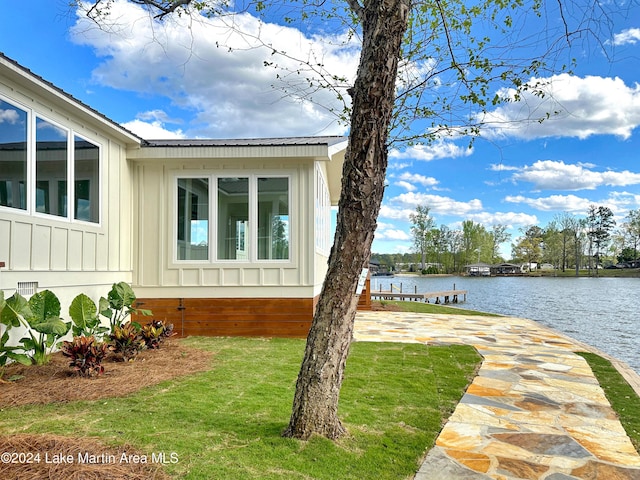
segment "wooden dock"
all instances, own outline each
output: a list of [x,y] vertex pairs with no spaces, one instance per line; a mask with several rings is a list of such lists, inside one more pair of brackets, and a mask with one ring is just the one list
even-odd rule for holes
[[382,290],[371,290],[371,299],[388,300],[406,300],[423,301],[427,303],[432,299],[435,299],[435,304],[442,304],[457,303],[466,301],[467,290],[456,290],[455,285],[453,290],[434,292],[418,293],[417,290],[412,293],[402,292],[402,288],[398,291],[390,290],[386,291]]

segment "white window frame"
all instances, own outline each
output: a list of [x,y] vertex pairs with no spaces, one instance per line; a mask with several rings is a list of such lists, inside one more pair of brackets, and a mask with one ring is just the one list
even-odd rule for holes
[[25,198],[25,209],[0,205],[0,211],[30,216],[32,211],[31,202],[32,204],[31,187],[32,163],[35,164],[35,161],[32,162],[32,148],[31,146],[33,133],[33,129],[31,125],[32,114],[32,110],[19,102],[0,94],[0,101],[6,102],[14,107],[24,111],[26,114],[26,125],[25,125],[27,132],[26,139],[27,155],[26,168],[25,187],[27,190]]
[[[28,122],[33,133],[31,136],[31,154],[28,154],[28,163],[31,164],[32,172],[30,184],[33,213],[34,216],[49,219],[54,218],[63,221],[70,221],[73,217],[72,211],[70,192],[73,187],[71,178],[70,178],[72,166],[70,159],[73,154],[70,150],[71,139],[71,130],[61,124],[42,115],[36,113],[33,114],[30,122]],[[54,213],[44,213],[36,211],[37,205],[36,197],[37,195],[37,122],[38,118],[66,132],[66,142],[67,146],[66,161],[67,169],[66,167],[67,197],[67,211],[65,216],[58,215]],[[60,179],[53,179],[54,182]]]
[[[82,224],[93,226],[100,226],[102,221],[102,192],[103,170],[103,150],[102,145],[71,129],[70,144],[70,174],[72,177],[72,181],[70,184],[70,198],[71,206],[69,210],[70,214],[70,218],[72,222]],[[76,215],[75,208],[75,184],[77,180],[82,180],[85,178],[76,176],[75,167],[75,139],[76,137],[93,145],[98,148],[98,160],[97,191],[96,200],[98,203],[97,207],[98,221],[94,222],[74,218]]]
[[[177,265],[207,265],[218,264],[222,265],[279,264],[291,265],[294,261],[294,226],[296,222],[292,201],[293,197],[293,182],[294,174],[290,171],[267,171],[263,173],[249,173],[245,171],[234,171],[230,170],[223,173],[214,173],[205,171],[197,172],[186,172],[182,170],[174,172],[171,183],[172,189],[171,228],[172,262]],[[209,182],[209,233],[208,260],[182,260],[178,258],[178,180],[186,178],[206,178]],[[258,178],[286,178],[288,183],[289,233],[289,254],[287,259],[258,259]],[[218,259],[218,180],[222,178],[247,178],[249,186],[248,230],[249,252],[247,259]]]
[[[0,94],[0,100],[27,113],[26,125],[27,133],[27,167],[25,187],[27,189],[26,196],[26,209],[4,206],[0,205],[0,211],[15,214],[20,214],[55,221],[78,224],[99,228],[102,224],[103,214],[102,189],[104,148],[102,143],[98,142],[51,118],[38,112],[7,96]],[[67,214],[63,216],[38,212],[36,210],[37,181],[36,174],[36,127],[38,118],[51,124],[65,131],[67,139],[67,170],[66,174],[67,190]],[[97,196],[98,222],[75,219],[75,136],[98,147],[98,181]]]

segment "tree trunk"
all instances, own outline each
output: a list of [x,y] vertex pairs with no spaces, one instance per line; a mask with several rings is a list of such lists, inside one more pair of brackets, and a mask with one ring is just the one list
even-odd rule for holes
[[350,135],[343,170],[342,188],[334,243],[329,260],[328,271],[319,299],[307,341],[304,357],[297,382],[290,422],[283,436],[306,439],[315,433],[334,439],[346,432],[337,415],[339,396],[347,356],[352,339],[353,325],[357,307],[356,287],[361,271],[368,263],[379,210],[383,195],[387,161],[387,137],[394,106],[397,69],[402,40],[408,23],[409,0],[373,0],[365,2],[364,8],[350,2],[362,22],[363,43],[359,67],[354,87],[350,92],[353,100]]

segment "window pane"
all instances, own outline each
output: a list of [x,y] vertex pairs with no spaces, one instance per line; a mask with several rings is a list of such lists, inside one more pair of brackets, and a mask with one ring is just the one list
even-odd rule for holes
[[178,260],[208,260],[209,230],[209,180],[205,178],[187,178],[178,180],[177,240]]
[[74,139],[74,178],[75,184],[74,203],[74,218],[78,220],[99,223],[99,147],[91,143],[76,136]]
[[249,260],[249,184],[248,178],[231,177],[233,178],[218,178],[218,249],[217,258],[221,260],[228,260],[232,259],[243,260]]
[[289,217],[289,193],[288,178],[258,178],[258,259],[268,259],[281,260],[289,258],[289,238],[290,234]]
[[36,212],[62,216],[67,216],[67,162],[68,156],[67,131],[52,124],[42,119],[38,118],[36,122]]
[[0,99],[0,206],[11,207],[26,210],[26,203],[27,151],[27,112],[20,109]]

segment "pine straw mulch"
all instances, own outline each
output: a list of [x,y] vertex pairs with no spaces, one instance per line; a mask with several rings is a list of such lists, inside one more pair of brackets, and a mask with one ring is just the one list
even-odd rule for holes
[[[125,445],[117,448],[107,446],[95,438],[74,438],[55,435],[33,435],[21,434],[9,436],[0,436],[0,452],[19,453],[27,455],[15,463],[0,462],[0,478],[15,480],[165,480],[172,478],[164,473],[159,463],[153,463],[150,458],[146,464],[128,455],[139,453]],[[123,453],[130,461],[121,461]],[[69,463],[58,463],[63,457]],[[87,454],[97,456],[93,459],[88,458]]]
[[[212,353],[183,345],[179,340],[172,339],[163,343],[159,350],[145,350],[132,362],[104,361],[104,375],[90,378],[79,377],[69,367],[69,360],[60,353],[53,354],[49,363],[42,366],[26,366],[14,364],[7,367],[4,374],[4,380],[22,376],[17,380],[0,383],[0,409],[22,405],[100,399],[125,396],[148,386],[189,374],[204,371],[210,368]],[[8,436],[0,434],[0,452],[40,453],[40,461],[31,463],[0,463],[0,479],[28,480],[45,479],[120,480],[169,479],[158,464],[135,462],[120,462],[122,453],[137,454],[135,450],[127,446],[109,447],[97,439],[82,437],[77,438],[46,434],[38,435],[21,434]],[[88,453],[98,455],[104,454],[109,461],[93,464],[80,462],[78,455],[84,456]],[[51,460],[55,454],[70,455],[75,461],[70,464],[46,463],[45,452]]]
[[124,396],[163,381],[206,370],[210,367],[212,353],[183,345],[179,340],[171,339],[164,342],[159,349],[144,350],[131,362],[118,362],[108,358],[103,363],[105,374],[88,378],[79,377],[69,366],[69,360],[59,352],[52,355],[49,363],[43,366],[12,364],[7,367],[4,373],[5,380],[20,376],[24,377],[0,384],[0,408],[12,407],[29,404],[43,404],[84,400],[95,400]]

